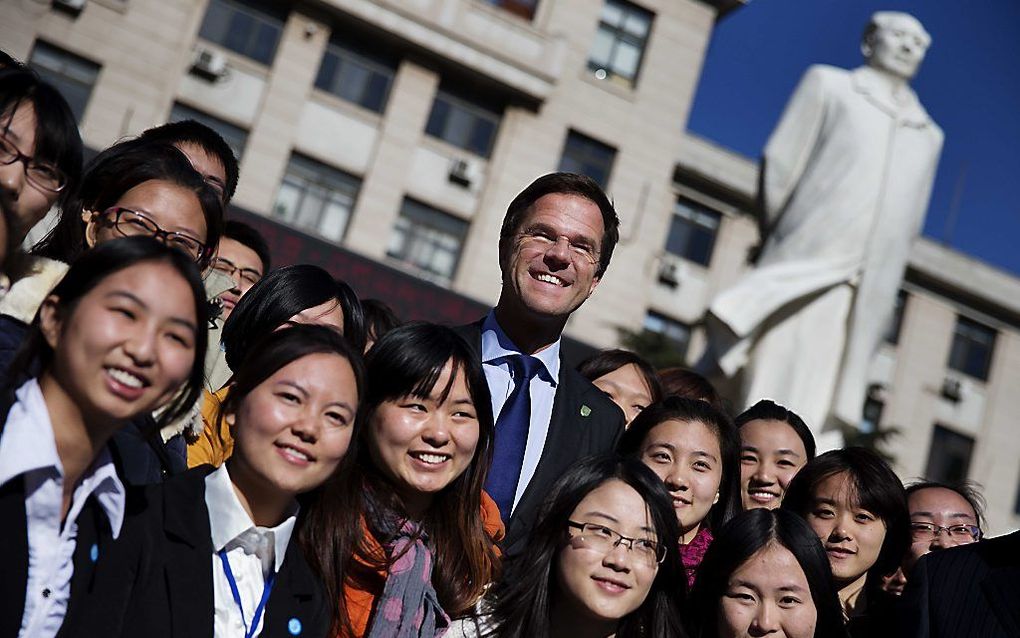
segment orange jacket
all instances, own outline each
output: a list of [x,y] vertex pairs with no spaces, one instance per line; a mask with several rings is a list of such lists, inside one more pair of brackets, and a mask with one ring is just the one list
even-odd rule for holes
[[232,453],[234,441],[229,425],[224,421],[218,418],[219,407],[228,395],[229,385],[212,394],[205,390],[201,413],[204,424],[204,428],[197,441],[189,445],[187,449],[187,462],[189,469],[204,464],[208,464],[218,467],[226,461]]
[[[344,588],[344,598],[348,615],[354,632],[353,638],[360,638],[366,634],[376,598],[382,592],[365,591],[346,584]],[[505,534],[505,529],[497,506],[487,493],[483,490],[481,505],[482,520],[485,531],[494,542],[501,541]],[[363,528],[369,543],[369,548],[374,554],[377,550],[380,554],[384,550],[367,531]],[[385,578],[384,573],[379,574]]]

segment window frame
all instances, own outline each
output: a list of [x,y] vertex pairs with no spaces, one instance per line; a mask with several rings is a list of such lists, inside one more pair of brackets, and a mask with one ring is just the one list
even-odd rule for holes
[[[719,233],[722,227],[724,216],[721,212],[682,196],[678,196],[674,204],[670,219],[670,226],[667,232],[664,249],[666,253],[706,268],[710,268]],[[711,232],[703,261],[694,257],[698,255],[692,255],[693,238],[699,233],[707,232]],[[674,237],[674,229],[678,223],[683,223],[687,229],[686,240],[679,252],[672,249],[670,245]],[[695,219],[699,216],[711,217],[715,224],[713,229]]]
[[[271,67],[274,62],[290,12],[289,8],[279,7],[267,0],[243,3],[233,0],[209,0],[198,31],[198,37],[206,41],[213,43],[259,64]],[[230,24],[237,14],[243,15],[255,22],[255,26],[248,35],[243,46],[238,47],[230,43]],[[256,57],[253,51],[256,47],[260,29],[264,26],[276,27],[276,34],[267,58]],[[225,25],[226,29],[222,35],[209,32],[213,30],[208,18],[215,7],[222,7],[231,11]]]
[[[405,196],[402,201],[387,244],[386,257],[418,273],[422,278],[439,283],[448,284],[453,281],[460,266],[470,223],[456,216],[414,198]],[[422,240],[435,245],[436,241],[428,240],[427,231],[433,231],[456,239],[458,247],[448,274],[418,263],[413,257],[416,250],[421,250]],[[392,251],[392,245],[398,232],[405,233],[403,254]],[[398,231],[398,227],[404,219],[411,225],[409,229]]]
[[[958,314],[952,335],[952,339],[946,365],[950,369],[982,382],[987,382],[990,376],[998,334],[996,329],[973,319]],[[972,349],[980,342],[960,332],[961,327],[978,332],[983,331],[991,337],[987,347],[987,353],[979,369],[971,369],[969,363],[972,356]],[[963,349],[965,343],[967,348],[966,352],[958,355],[958,340],[968,339],[959,346]]]
[[[56,88],[67,102],[79,126],[83,122],[96,85],[103,68],[103,65],[44,39],[38,38],[34,42],[25,65],[37,72],[42,79]],[[59,62],[58,69],[41,65],[34,59],[40,48],[45,52],[44,56],[57,58]],[[84,93],[84,100],[79,109],[77,103],[79,96],[71,94],[74,100],[70,99],[65,89],[71,88],[87,89]],[[81,71],[92,72],[91,82],[86,82],[84,78],[74,76]]]
[[[232,123],[183,102],[175,101],[172,105],[167,121],[171,123],[187,119],[193,119],[211,128],[224,139],[233,151],[236,159],[240,165],[251,132],[245,128]],[[231,142],[236,140],[237,135],[243,135],[242,143],[238,148]],[[176,117],[175,113],[180,115],[182,110],[187,112],[186,117]]]
[[[436,92],[425,125],[425,132],[428,136],[466,151],[475,155],[486,159],[490,158],[499,135],[503,112],[496,110],[493,106],[473,101],[460,95],[455,91],[441,86]],[[449,112],[442,123],[443,134],[433,131],[433,120],[436,115],[436,110],[440,100],[444,101],[448,108],[453,107],[466,113],[477,121],[482,120],[488,120],[494,124],[491,136],[484,152],[480,152],[476,149],[444,136],[450,124]],[[472,133],[468,140],[472,139],[476,131],[475,126],[472,126]]]
[[[645,315],[642,325],[643,330],[651,333],[660,335],[669,342],[678,346],[676,349],[681,358],[685,360],[689,350],[691,341],[693,334],[693,330],[690,325],[655,310],[647,309]],[[674,335],[670,334],[672,328],[677,328],[681,328],[686,332],[683,340],[677,339]],[[659,322],[668,329],[665,330],[657,330],[650,326],[650,322]]]
[[[593,59],[594,39],[588,54],[587,67],[599,81],[608,80],[632,88],[636,87],[641,74],[648,46],[650,42],[656,15],[646,8],[625,0],[604,0],[595,34],[595,40],[603,33],[608,33],[611,41],[607,65],[600,65]],[[633,76],[629,77],[616,71],[614,62],[618,45],[622,41],[639,49]],[[647,28],[642,41],[636,36],[627,32],[623,25],[632,15],[642,18],[647,17]],[[606,21],[605,14],[608,5],[614,5],[620,10],[623,16],[619,24],[611,24]],[[599,77],[599,71],[605,73],[605,77]]]
[[[385,113],[398,69],[398,62],[384,59],[383,56],[374,56],[361,51],[354,43],[338,41],[335,37],[328,42],[314,80],[314,87],[344,101],[381,115]],[[378,109],[366,103],[365,95],[368,91],[365,86],[361,87],[359,99],[351,99],[341,93],[341,74],[347,64],[358,65],[369,72],[372,77],[385,77],[385,86]],[[335,59],[333,71],[327,81],[323,76],[329,55]]]
[[[363,181],[357,176],[297,152],[293,151],[290,156],[274,200],[270,217],[293,228],[337,244],[343,243],[349,229],[357,204]],[[340,232],[333,236],[322,231],[324,218],[327,213],[327,206],[337,202],[331,197],[339,193],[350,200]],[[301,218],[306,200],[317,187],[326,193],[328,197],[318,197],[321,201],[316,212],[314,224],[302,223]],[[299,197],[292,211],[290,211],[291,219],[286,218],[284,211],[279,208],[282,194],[288,183],[289,178],[302,181],[300,186],[291,183],[291,187],[299,192]]]
[[[976,442],[975,438],[957,431],[940,423],[933,425],[928,456],[925,467],[925,479],[951,483],[964,481],[968,478],[973,459]],[[958,451],[966,448],[967,454],[962,470],[962,475],[958,477],[951,476],[945,473],[934,474],[932,466],[949,465],[949,457],[944,455],[945,451]]]
[[[558,170],[583,174],[598,182],[603,190],[607,190],[618,153],[618,149],[602,141],[571,128],[567,132],[560,155],[560,160],[558,164]],[[597,156],[591,151],[609,151],[608,161],[605,166],[605,175],[604,182],[598,179],[585,170],[588,166],[593,166],[594,162],[584,161]],[[576,141],[575,146],[579,145],[580,159],[573,155],[569,155],[570,161],[581,166],[581,171],[566,165],[572,140]]]

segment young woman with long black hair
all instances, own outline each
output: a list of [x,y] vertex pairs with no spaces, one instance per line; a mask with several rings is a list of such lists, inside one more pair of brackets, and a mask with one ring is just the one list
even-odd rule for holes
[[[227,368],[233,370],[248,356],[255,345],[271,333],[287,325],[308,324],[328,326],[338,331],[356,352],[363,352],[365,340],[364,317],[359,300],[349,285],[315,265],[293,265],[277,269],[259,280],[240,300],[223,326],[220,345]],[[202,409],[203,431],[188,445],[187,462],[189,467],[207,464],[219,466],[231,455],[233,443],[231,428],[218,417],[220,405],[231,390],[229,384],[206,394]]]
[[297,542],[305,513],[300,505],[329,480],[345,485],[356,458],[349,451],[358,428],[357,410],[364,384],[361,359],[335,330],[319,326],[294,326],[269,334],[238,368],[221,412],[235,433],[234,453],[224,465],[198,467],[138,494],[125,525],[124,539],[111,556],[111,567],[97,578],[90,600],[95,610],[74,628],[75,635],[162,638],[181,636],[282,636],[322,637],[329,628],[328,605]]
[[681,638],[686,635],[679,616],[687,590],[678,551],[679,530],[670,497],[662,481],[638,460],[614,457],[582,459],[554,484],[542,508],[526,549],[507,564],[503,574],[478,605],[478,614],[455,622],[449,638],[545,638],[570,635],[576,638],[643,637]]
[[797,515],[787,511],[762,508],[739,513],[719,530],[703,561],[699,578],[691,595],[689,609],[693,635],[697,638],[752,638],[764,636],[781,636],[785,638],[846,638],[842,615],[827,556],[811,527]]
[[139,415],[169,404],[163,418],[172,419],[183,413],[201,390],[206,314],[200,278],[195,264],[179,251],[172,250],[150,238],[134,238],[107,243],[76,261],[62,280],[46,298],[13,365],[8,387],[3,394],[3,430],[0,446],[0,540],[9,559],[0,579],[0,636],[54,636],[81,606],[77,600],[120,531],[125,509],[125,491],[106,445],[113,434]]
[[488,389],[479,359],[468,344],[450,328],[414,322],[385,333],[367,355],[368,388],[363,407],[364,428],[359,438],[360,470],[345,484],[332,484],[312,510],[303,540],[334,602],[334,630],[342,636],[433,637],[454,617],[468,613],[498,572],[499,557],[495,544],[504,534],[497,507],[482,491],[492,452],[494,426]]

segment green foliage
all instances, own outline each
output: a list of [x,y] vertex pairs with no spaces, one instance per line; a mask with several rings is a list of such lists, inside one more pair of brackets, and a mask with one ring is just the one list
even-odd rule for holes
[[887,444],[894,438],[902,434],[902,427],[877,424],[874,430],[865,432],[856,427],[843,425],[842,430],[846,446],[858,446],[872,450],[890,464],[894,464],[896,458],[885,450]]

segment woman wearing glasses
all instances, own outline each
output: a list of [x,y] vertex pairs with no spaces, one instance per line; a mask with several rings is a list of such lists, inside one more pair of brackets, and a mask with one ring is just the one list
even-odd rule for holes
[[565,636],[576,638],[653,636],[670,638],[686,636],[679,616],[686,588],[678,551],[679,530],[669,494],[661,480],[638,460],[613,457],[588,458],[577,463],[554,484],[542,507],[526,550],[505,566],[503,575],[477,606],[478,615],[456,621],[447,635],[451,638]]
[[[0,213],[0,217],[7,225],[7,238],[2,248],[12,250],[21,244],[27,234],[58,200],[63,206],[76,189],[82,167],[82,143],[74,117],[66,102],[56,89],[40,79],[34,72],[20,67],[0,70]],[[7,274],[16,279],[20,274],[15,263],[15,268]]]

